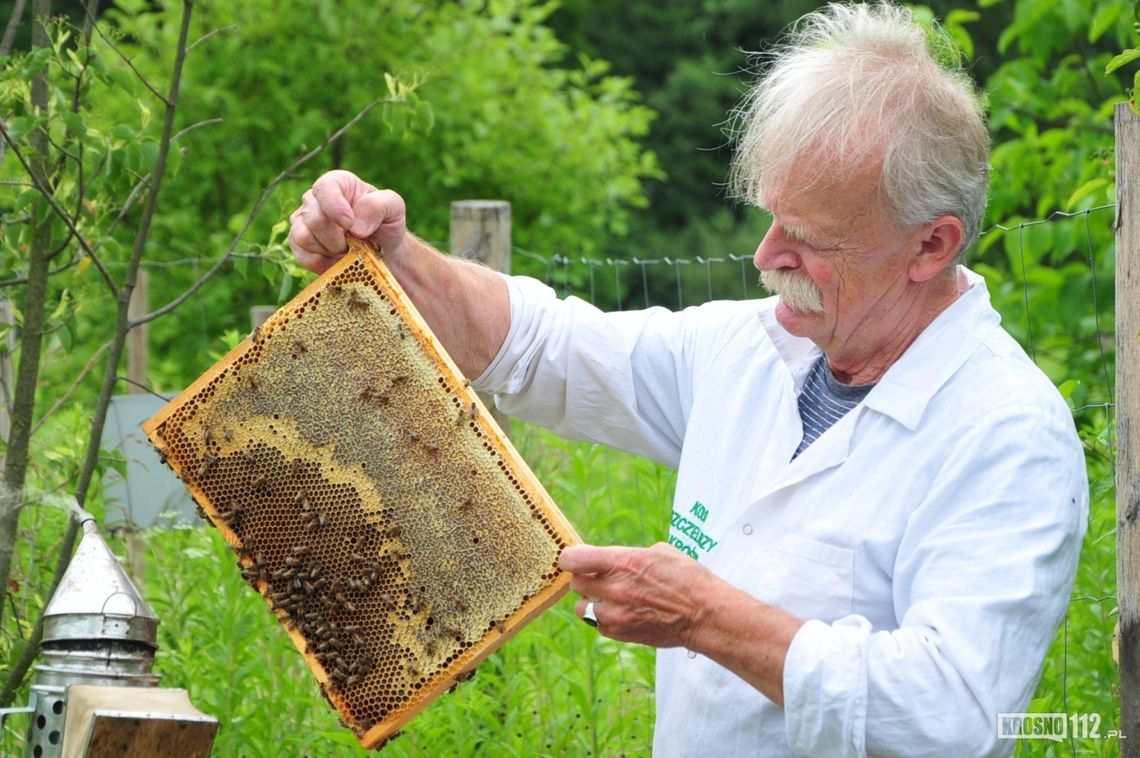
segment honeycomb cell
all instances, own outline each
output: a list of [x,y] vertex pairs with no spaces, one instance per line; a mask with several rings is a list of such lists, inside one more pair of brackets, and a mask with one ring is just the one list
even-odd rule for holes
[[383,264],[356,240],[350,254],[253,332],[251,336],[143,426],[162,457],[182,479],[209,520],[234,548],[242,576],[265,598],[315,673],[321,691],[365,748],[379,747],[429,703],[469,676],[483,659],[566,592],[570,578],[556,568],[559,551],[580,539],[451,362]]

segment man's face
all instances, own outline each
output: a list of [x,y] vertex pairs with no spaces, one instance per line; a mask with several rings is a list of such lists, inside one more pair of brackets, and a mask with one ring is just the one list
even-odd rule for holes
[[757,249],[754,260],[766,288],[781,296],[775,313],[779,323],[792,334],[812,339],[829,355],[860,349],[860,343],[872,344],[907,321],[910,301],[906,296],[909,262],[921,247],[921,229],[900,229],[889,219],[879,203],[873,179],[859,175],[846,184],[816,187],[808,191],[786,190],[766,192],[761,201],[773,217],[773,224]]

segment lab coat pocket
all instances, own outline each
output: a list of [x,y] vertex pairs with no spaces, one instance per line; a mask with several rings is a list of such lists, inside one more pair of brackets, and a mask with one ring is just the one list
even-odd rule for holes
[[827,622],[849,615],[852,609],[854,570],[854,551],[826,543],[797,536],[786,536],[778,543],[769,570],[765,575],[766,582],[772,582],[765,593],[775,598],[773,604],[794,615],[804,619],[816,619]]

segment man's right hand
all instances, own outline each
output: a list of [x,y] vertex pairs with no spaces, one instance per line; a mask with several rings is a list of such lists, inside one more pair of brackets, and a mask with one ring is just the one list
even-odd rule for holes
[[348,171],[334,170],[322,175],[303,196],[302,204],[290,217],[291,224],[289,243],[298,262],[307,269],[319,274],[331,267],[346,251],[346,232],[379,246],[388,260],[399,255],[407,235],[405,203],[401,196],[390,190],[379,190]]

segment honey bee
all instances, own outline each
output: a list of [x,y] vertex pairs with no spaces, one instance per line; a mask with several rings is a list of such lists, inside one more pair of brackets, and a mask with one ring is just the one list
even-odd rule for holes
[[205,455],[203,462],[197,471],[197,477],[200,478],[205,477],[217,460],[217,457],[207,452]]
[[354,289],[351,293],[347,302],[348,306],[356,310],[365,310],[370,306],[366,299],[360,297],[359,293]]

